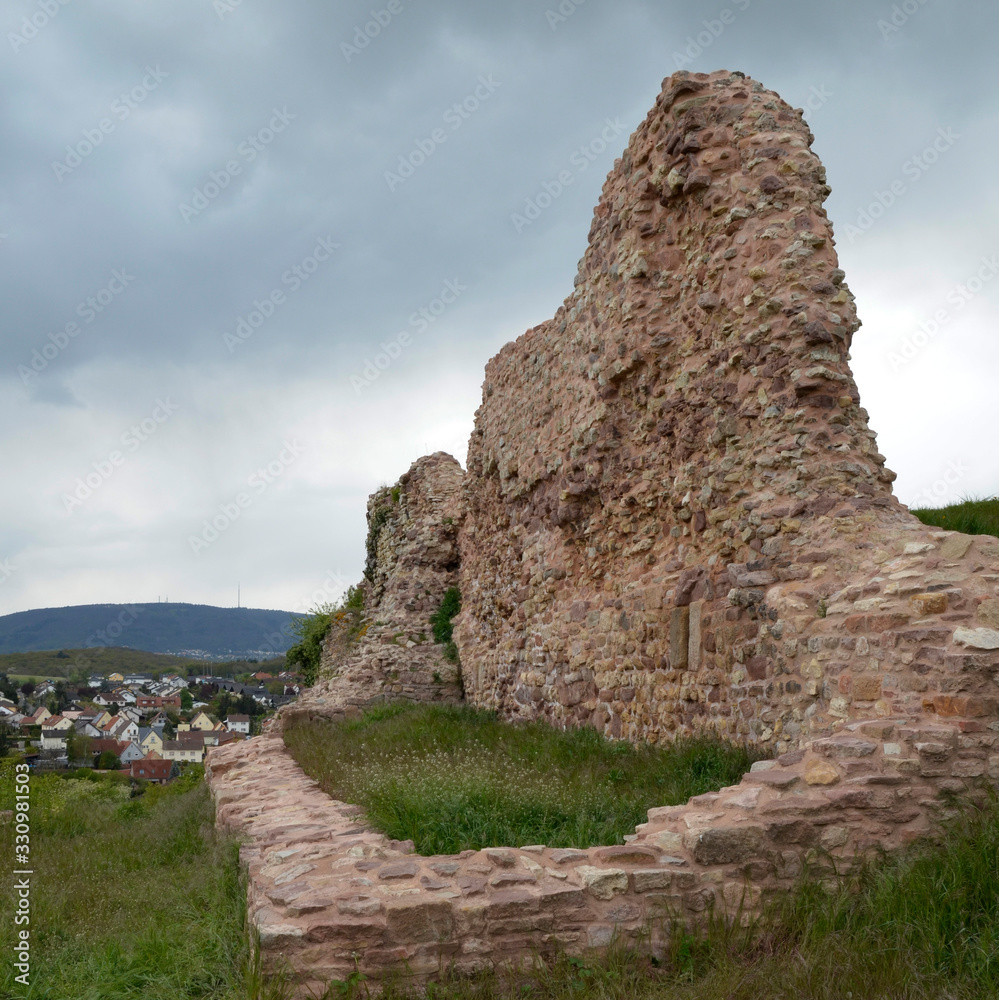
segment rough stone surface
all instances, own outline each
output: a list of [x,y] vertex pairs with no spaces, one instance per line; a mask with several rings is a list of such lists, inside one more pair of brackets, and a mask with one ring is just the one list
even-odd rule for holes
[[[663,913],[695,922],[710,910],[748,915],[765,894],[790,886],[808,864],[817,878],[845,871],[853,858],[875,849],[900,847],[929,830],[934,799],[942,789],[975,791],[984,773],[999,778],[998,735],[981,724],[886,721],[879,728],[892,742],[845,737],[845,754],[812,743],[788,766],[745,775],[741,784],[698,797],[686,806],[654,808],[627,847],[555,851],[539,845],[470,851],[448,858],[422,857],[358,823],[358,808],[331,799],[299,769],[276,732],[208,751],[206,774],[217,804],[217,824],[244,837],[241,857],[249,872],[249,920],[259,932],[263,971],[291,968],[304,998],[308,985],[346,977],[357,968],[374,978],[407,968],[417,982],[435,978],[444,966],[471,973],[491,964],[529,964],[535,951],[547,956],[558,947],[575,956],[618,940],[643,947],[662,948]],[[776,773],[788,781],[759,783]]]
[[456,460],[441,452],[419,459],[395,486],[382,488],[370,497],[368,505],[368,568],[364,582],[366,631],[360,638],[348,643],[333,631],[324,646],[319,683],[302,699],[283,710],[282,717],[308,716],[338,719],[355,714],[378,701],[455,702],[462,700],[457,666],[445,660],[443,646],[434,642],[429,618],[437,610],[447,589],[458,584],[458,533],[461,517],[461,486],[464,473]]
[[[999,554],[995,538],[968,538],[924,526],[896,502],[849,367],[849,344],[859,325],[822,203],[830,190],[802,116],[749,79],[720,73],[673,76],[606,181],[572,293],[552,320],[530,330],[490,360],[468,454],[467,511],[460,536],[463,609],[456,632],[468,698],[516,718],[544,717],[556,724],[591,724],[610,737],[658,741],[680,731],[708,729],[787,752],[860,719],[919,718],[936,695],[994,696],[994,610]],[[689,190],[682,179],[706,172],[711,182]]]
[[450,456],[422,458],[396,486],[372,497],[368,525],[380,528],[371,551],[367,634],[350,650],[330,644],[323,663],[329,676],[293,711],[341,717],[382,698],[455,699],[459,688],[432,680],[442,651],[420,637],[446,588],[459,579],[464,603],[456,631],[466,698],[511,718],[593,726],[612,738],[665,740],[680,732],[708,730],[769,748],[775,757],[733,786],[678,806],[654,808],[623,849],[555,850],[506,846],[444,858],[417,858],[357,824],[357,810],[324,796],[272,735],[209,751],[207,769],[221,823],[246,834],[251,920],[260,931],[265,970],[288,961],[304,987],[360,970],[373,977],[405,967],[420,981],[450,965],[467,972],[562,948],[575,955],[619,939],[659,947],[648,921],[665,910],[695,923],[709,911],[747,915],[760,900],[810,870],[820,877],[873,850],[898,848],[929,831],[942,792],[973,794],[999,776],[999,539],[928,529],[896,502],[849,367],[849,344],[859,325],[822,204],[830,189],[800,113],[740,73],[672,75],[607,179],[572,293],[552,320],[530,330],[489,361],[464,475]]

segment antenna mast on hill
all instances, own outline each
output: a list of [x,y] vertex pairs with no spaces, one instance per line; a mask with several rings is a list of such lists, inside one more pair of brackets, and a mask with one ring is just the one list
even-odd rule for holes
[[238,582],[237,587],[237,607],[239,610],[240,606],[240,585]]

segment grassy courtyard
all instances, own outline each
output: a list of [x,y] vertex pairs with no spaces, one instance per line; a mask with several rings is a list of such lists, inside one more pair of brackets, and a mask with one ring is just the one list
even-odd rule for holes
[[709,737],[684,739],[658,747],[610,741],[588,728],[560,731],[542,723],[507,725],[490,713],[461,707],[399,705],[371,710],[358,721],[339,723],[316,721],[299,724],[286,732],[286,743],[302,767],[333,797],[360,805],[373,825],[395,839],[413,839],[419,854],[444,854],[485,847],[536,844],[564,847],[619,843],[642,822],[649,807],[685,802],[690,796],[738,782],[756,758],[752,751]]

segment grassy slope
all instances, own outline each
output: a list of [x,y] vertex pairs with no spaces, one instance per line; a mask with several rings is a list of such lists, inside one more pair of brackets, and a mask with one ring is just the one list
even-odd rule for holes
[[396,839],[413,839],[421,854],[456,853],[462,849],[542,843],[552,846],[579,847],[617,843],[643,821],[650,807],[684,802],[693,795],[737,782],[756,758],[745,750],[713,739],[681,741],[658,748],[608,741],[588,727],[562,732],[540,723],[512,726],[499,723],[492,714],[467,708],[396,706],[369,712],[358,723],[303,723],[286,732],[286,740],[297,760],[332,796],[361,805],[374,825]]
[[[211,799],[198,770],[170,786],[149,788],[143,797],[130,800],[127,784],[62,779],[54,775],[32,777],[32,971],[30,992],[14,982],[10,966],[13,902],[9,876],[0,886],[0,954],[0,996],[29,1000],[203,1000],[234,1000],[245,995],[246,947],[242,927],[245,888],[239,873],[236,844],[213,833]],[[10,823],[0,827],[3,858],[13,859]],[[4,775],[0,807],[10,805],[11,780]]]
[[988,499],[966,499],[960,503],[941,508],[926,508],[912,509],[911,512],[925,524],[972,535],[987,534],[999,536],[999,496]]
[[97,647],[95,648],[40,651],[0,654],[0,673],[6,673],[10,676],[27,676],[53,679],[70,677],[72,673],[83,667],[87,672],[105,675],[116,671],[123,673],[179,673],[185,676],[187,665],[195,661],[185,658],[118,647]]

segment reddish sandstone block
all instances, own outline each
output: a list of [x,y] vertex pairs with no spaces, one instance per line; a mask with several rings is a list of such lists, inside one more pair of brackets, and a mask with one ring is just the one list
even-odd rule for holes
[[758,826],[719,826],[693,831],[684,838],[687,846],[697,863],[703,865],[727,864],[747,861],[760,851],[763,841],[763,828]]
[[397,941],[418,942],[447,940],[453,932],[454,922],[450,900],[430,900],[418,895],[410,897],[403,897],[388,901],[385,910],[387,931],[390,938]]
[[948,596],[944,593],[923,593],[910,596],[910,604],[917,617],[922,617],[933,614],[941,614],[946,612],[948,607]]
[[870,675],[866,674],[854,676],[852,687],[853,699],[861,701],[874,701],[880,698],[882,694],[882,677],[878,675]]

